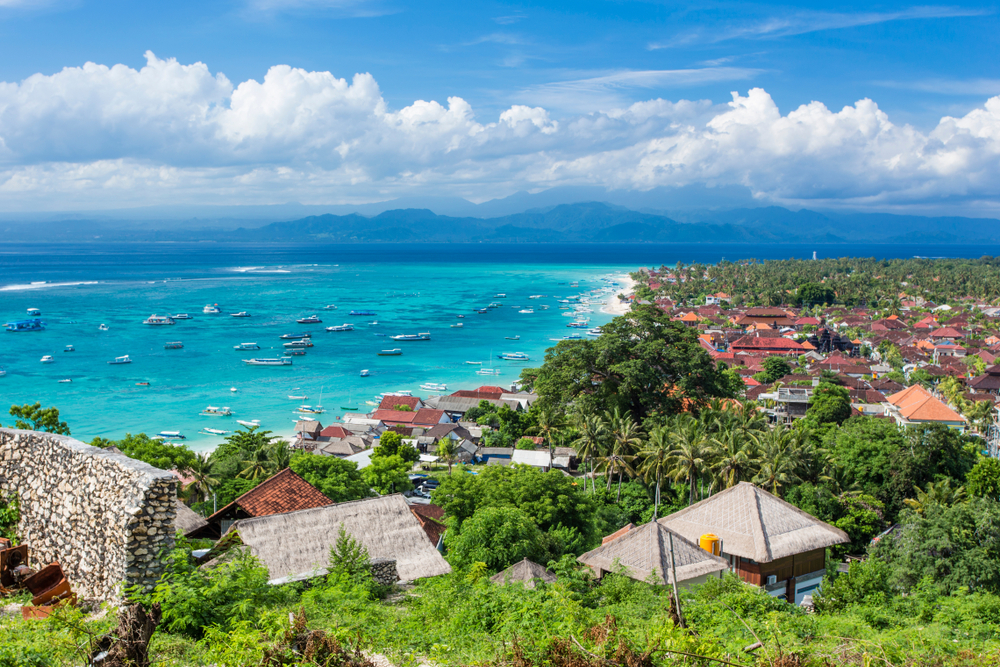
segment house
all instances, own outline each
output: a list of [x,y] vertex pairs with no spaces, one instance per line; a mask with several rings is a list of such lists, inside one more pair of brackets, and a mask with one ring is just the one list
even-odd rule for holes
[[403,408],[412,411],[416,411],[423,407],[423,403],[419,397],[398,395],[385,395],[376,410],[399,410],[400,406],[406,406]]
[[330,552],[336,541],[341,527],[366,548],[371,559],[394,559],[399,578],[406,581],[446,574],[452,570],[440,553],[430,542],[421,524],[401,495],[395,494],[260,517],[241,519],[232,526],[232,531],[267,570],[272,584],[308,579],[325,574],[329,564]]
[[174,532],[183,534],[187,534],[195,531],[207,525],[205,518],[198,514],[179,499],[175,499],[175,507]]
[[407,501],[410,510],[418,521],[434,548],[440,551],[443,549],[443,538],[448,526],[444,522],[444,510],[439,506],[428,503],[426,504]]
[[695,542],[663,524],[654,521],[627,531],[615,538],[603,542],[601,546],[578,557],[578,561],[591,568],[598,578],[624,567],[628,577],[641,581],[654,581],[658,584],[669,585],[674,583],[673,573],[676,572],[676,584],[685,587],[706,582],[709,577],[718,577],[730,567],[726,560],[699,547]]
[[452,416],[456,416],[460,417],[473,408],[478,407],[479,403],[483,400],[499,408],[505,405],[516,411],[522,411],[521,403],[516,400],[492,399],[484,399],[467,397],[445,396],[427,398],[425,405],[430,408],[442,410]]
[[945,327],[934,330],[929,333],[929,338],[930,338],[936,341],[941,340],[953,341],[961,339],[965,337],[965,334],[952,327]]
[[885,415],[894,418],[899,425],[904,426],[926,423],[939,423],[960,430],[964,430],[967,424],[966,419],[953,410],[917,383],[903,390],[887,397],[887,403],[885,407]]
[[204,538],[217,539],[227,532],[234,522],[246,518],[262,517],[329,505],[333,502],[289,468],[285,468],[216,512],[206,519],[206,524],[188,533],[187,538]]
[[797,318],[793,319],[787,312],[779,308],[752,308],[734,319],[734,323],[741,328],[745,328],[751,324],[759,322],[763,322],[768,324],[775,328],[794,325]]
[[693,505],[661,519],[659,523],[692,542],[709,533],[721,540],[721,555],[728,567],[747,583],[764,588],[768,594],[797,604],[820,587],[825,573],[825,552],[827,547],[850,542],[848,535],[752,484],[743,482]]
[[706,296],[706,305],[714,306],[718,306],[723,303],[731,303],[731,296],[723,292],[719,292],[717,293]]
[[971,379],[967,383],[968,387],[972,390],[979,393],[1000,394],[1000,365],[995,365],[987,368],[983,374]]
[[314,445],[320,434],[323,428],[322,424],[317,420],[298,420],[295,425],[295,440],[292,447],[299,448],[304,448],[311,445]]
[[493,400],[499,399],[509,390],[496,386],[481,386],[474,390],[460,390],[451,394],[451,396],[461,398],[471,398]]
[[949,357],[956,358],[961,358],[965,357],[967,353],[966,349],[959,345],[952,343],[939,343],[934,346],[933,359],[935,363],[941,363],[942,360]]
[[552,467],[552,460],[547,450],[531,450],[515,449],[512,454],[511,463],[526,465],[539,468],[546,472]]
[[489,578],[491,582],[503,585],[515,582],[521,582],[527,588],[535,588],[537,582],[548,583],[556,583],[557,576],[544,567],[526,558]]
[[798,355],[806,352],[800,344],[787,338],[779,337],[743,336],[731,344],[730,349],[736,353],[783,355]]
[[[765,411],[778,423],[788,424],[797,419],[805,418],[814,387],[780,387],[775,391],[768,393],[761,393],[757,395],[757,400],[769,400],[774,401],[774,407]],[[749,391],[747,397],[749,400]]]
[[485,447],[480,449],[479,454],[480,458],[484,463],[491,464],[498,463],[504,465],[509,465],[513,455],[514,449],[507,447]]

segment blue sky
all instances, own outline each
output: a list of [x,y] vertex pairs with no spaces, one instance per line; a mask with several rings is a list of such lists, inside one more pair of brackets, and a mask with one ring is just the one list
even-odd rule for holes
[[15,209],[129,206],[177,201],[236,203],[369,201],[410,194],[446,194],[481,199],[561,185],[588,185],[626,190],[699,184],[747,186],[763,203],[895,210],[944,208],[974,214],[994,214],[1000,148],[1000,100],[992,111],[986,101],[1000,94],[998,7],[986,4],[667,2],[406,2],[402,0],[247,0],[155,3],[73,0],[0,0],[0,158],[0,201]]

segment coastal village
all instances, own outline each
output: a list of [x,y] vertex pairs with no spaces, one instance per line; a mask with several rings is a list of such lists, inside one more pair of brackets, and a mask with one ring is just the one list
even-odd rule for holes
[[[207,573],[249,554],[265,571],[269,588],[316,581],[337,572],[336,554],[346,538],[366,554],[366,570],[374,583],[406,592],[418,582],[468,568],[457,560],[458,539],[448,535],[475,520],[455,513],[463,479],[479,478],[478,484],[503,483],[502,469],[558,478],[574,493],[621,492],[622,480],[660,484],[650,460],[656,456],[628,426],[624,437],[611,416],[606,447],[593,448],[584,418],[574,439],[561,438],[538,417],[540,397],[525,379],[508,387],[485,386],[443,394],[387,393],[371,411],[299,420],[287,445],[292,460],[338,460],[364,476],[391,459],[403,462],[406,476],[354,499],[337,501],[287,464],[261,471],[248,490],[222,505],[207,502],[214,491],[194,469],[157,470],[114,447],[94,448],[60,435],[0,428],[0,491],[21,495],[18,541],[0,541],[0,574],[4,591],[30,590],[32,599],[18,606],[25,619],[46,617],[63,605],[87,598],[119,601],[126,590],[157,591],[171,543],[187,543],[191,566]],[[997,407],[1000,395],[1000,308],[975,298],[939,305],[901,293],[898,313],[860,306],[736,307],[730,294],[715,291],[699,303],[676,303],[657,289],[676,278],[670,271],[639,270],[635,293],[617,296],[619,311],[650,307],[695,336],[696,345],[714,364],[742,381],[736,393],[704,412],[752,423],[760,443],[811,418],[813,401],[832,386],[848,398],[850,417],[867,417],[902,428],[934,426],[973,438],[985,458],[998,458]],[[599,544],[569,555],[593,583],[613,575],[667,591],[671,618],[682,628],[684,600],[709,582],[731,576],[748,588],[811,613],[831,571],[847,576],[853,563],[866,561],[864,549],[900,529],[899,521],[877,523],[877,534],[859,533],[852,524],[824,521],[782,496],[791,484],[747,474],[717,477],[705,488],[706,473],[689,472],[671,477],[679,485],[674,505],[661,515],[659,487],[651,513],[596,537]],[[516,533],[482,550],[493,586],[516,582],[528,589],[558,583],[553,563],[527,556],[504,560],[496,554],[523,536]],[[118,528],[97,568],[73,520],[52,523],[53,512],[68,517],[75,511]],[[94,482],[65,476],[48,482],[40,471],[51,461],[69,462],[121,487],[99,498],[86,491]],[[499,445],[498,416],[516,425],[520,416],[534,415],[533,425],[512,433]],[[696,423],[697,405],[688,400],[668,430],[678,432]],[[125,495],[129,512],[148,521],[117,523],[100,515],[119,511]],[[41,578],[46,560],[58,567]],[[681,458],[679,444],[665,457]],[[559,343],[559,350],[579,343],[572,340]]]

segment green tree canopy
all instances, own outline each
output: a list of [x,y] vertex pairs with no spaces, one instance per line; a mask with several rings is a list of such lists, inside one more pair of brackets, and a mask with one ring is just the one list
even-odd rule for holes
[[782,357],[778,356],[771,356],[764,359],[762,363],[764,370],[753,377],[764,384],[770,384],[791,373],[792,371],[791,365]]
[[445,535],[445,541],[448,551],[448,558],[452,565],[459,568],[469,567],[477,562],[485,563],[490,570],[499,571],[525,558],[538,561],[543,558],[546,550],[543,534],[526,512],[514,507],[483,507],[461,525],[461,531],[449,530]]
[[836,300],[836,292],[830,287],[821,283],[814,282],[810,282],[801,285],[796,292],[795,300],[796,304],[803,305],[812,305],[833,304]]
[[305,452],[298,452],[291,458],[290,469],[318,489],[331,500],[339,503],[371,496],[370,486],[364,479],[356,464],[336,457],[319,455]]
[[91,443],[101,447],[115,446],[130,458],[140,460],[163,470],[175,469],[184,472],[189,471],[196,463],[196,454],[183,444],[172,444],[153,439],[144,434],[133,435],[127,433],[124,439],[116,441],[110,441],[101,439],[99,443]]
[[408,474],[412,467],[411,463],[403,460],[399,455],[372,457],[370,464],[361,471],[362,476],[366,484],[380,494],[401,493],[409,490],[413,487],[409,480]]
[[524,370],[521,379],[539,395],[539,408],[565,410],[571,403],[579,410],[611,411],[616,408],[629,413],[640,423],[651,416],[676,414],[686,405],[698,408],[714,397],[732,397],[732,387],[697,340],[697,332],[672,319],[665,313],[652,305],[639,305],[626,316],[618,317],[602,327],[603,334],[596,340],[562,341],[547,351],[542,368]]
[[851,416],[852,412],[848,390],[843,387],[824,382],[814,389],[813,393],[809,400],[807,411],[807,419],[818,425],[833,423],[841,424]]
[[70,435],[70,430],[67,423],[59,420],[59,409],[54,407],[42,408],[40,401],[33,404],[11,405],[8,413],[15,418],[15,429],[42,431],[64,435]]
[[985,456],[979,458],[966,477],[966,490],[970,497],[987,497],[1000,501],[1000,460]]
[[394,431],[387,431],[382,433],[379,439],[379,445],[374,448],[372,454],[372,458],[381,457],[397,456],[404,461],[412,463],[419,459],[419,452],[412,446],[403,442],[402,436],[398,433]]

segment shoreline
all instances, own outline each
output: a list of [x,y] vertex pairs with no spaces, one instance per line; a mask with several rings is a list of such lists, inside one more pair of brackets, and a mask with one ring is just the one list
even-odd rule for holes
[[630,309],[631,304],[628,302],[623,302],[618,299],[618,294],[630,295],[635,287],[636,281],[631,278],[627,273],[614,276],[616,281],[623,284],[622,288],[609,296],[604,305],[600,308],[600,312],[617,317],[626,314]]

